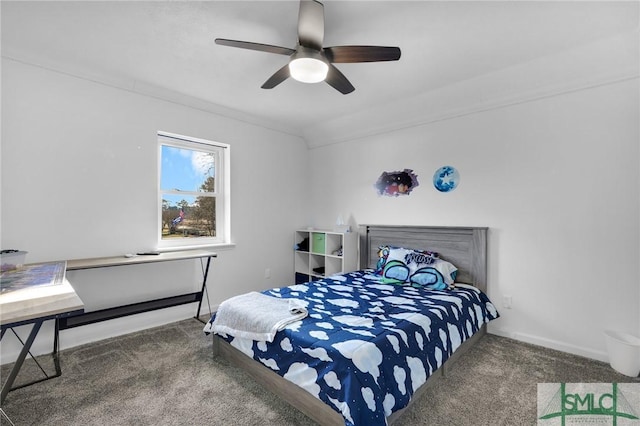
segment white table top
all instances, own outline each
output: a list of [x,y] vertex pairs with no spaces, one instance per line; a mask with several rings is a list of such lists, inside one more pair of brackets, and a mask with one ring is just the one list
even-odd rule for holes
[[150,263],[177,260],[191,259],[209,257],[217,257],[217,253],[209,250],[198,249],[196,250],[187,250],[160,252],[158,255],[140,255],[133,257],[118,256],[82,259],[67,260],[67,270],[77,270],[116,266],[122,266],[126,265]]
[[61,284],[38,286],[17,290],[0,295],[0,324],[5,325],[39,318],[48,317],[69,312],[84,310],[84,304],[78,296],[71,285],[65,278]]

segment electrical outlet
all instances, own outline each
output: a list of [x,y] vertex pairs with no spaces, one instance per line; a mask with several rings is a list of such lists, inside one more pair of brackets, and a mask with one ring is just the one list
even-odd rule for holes
[[512,296],[508,295],[504,295],[506,296],[503,296],[503,307],[507,309],[511,309],[512,305]]
[[266,279],[270,279],[271,277],[271,273],[270,268],[266,268],[264,274],[264,278]]

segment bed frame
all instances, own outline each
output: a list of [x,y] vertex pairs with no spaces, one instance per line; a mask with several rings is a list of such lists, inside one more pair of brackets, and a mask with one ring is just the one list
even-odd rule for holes
[[[380,245],[390,245],[429,250],[440,253],[440,257],[458,266],[457,282],[470,284],[486,292],[487,250],[486,243],[487,227],[444,227],[361,225],[359,229],[360,268],[374,267],[377,261],[377,250]],[[288,381],[260,363],[247,356],[219,337],[214,335],[213,340],[213,354],[218,356],[243,369],[259,383],[317,422],[322,425],[336,425],[344,426],[344,418],[329,406],[292,382]],[[486,325],[480,331],[462,344],[450,358],[437,370],[429,378],[414,394],[409,405],[405,408],[393,413],[387,420],[389,425],[393,424],[424,392],[448,372],[457,359],[486,333]]]

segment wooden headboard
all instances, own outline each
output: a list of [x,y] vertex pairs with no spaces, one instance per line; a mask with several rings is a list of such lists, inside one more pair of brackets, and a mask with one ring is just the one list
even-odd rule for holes
[[360,268],[374,268],[378,259],[378,247],[382,245],[389,245],[414,249],[420,249],[438,252],[441,258],[450,262],[458,268],[456,282],[472,284],[486,293],[487,260],[487,227],[443,227],[409,226],[369,225],[360,225],[359,229],[360,239]]

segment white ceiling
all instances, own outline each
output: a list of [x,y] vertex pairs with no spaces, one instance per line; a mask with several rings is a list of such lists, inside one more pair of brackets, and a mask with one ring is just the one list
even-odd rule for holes
[[325,46],[353,44],[399,46],[403,52],[400,62],[337,64],[357,90],[344,96],[326,84],[303,84],[290,79],[270,91],[259,88],[266,79],[288,61],[284,56],[216,45],[213,40],[218,37],[295,47],[298,9],[298,1],[111,1],[107,2],[3,1],[1,5],[2,56],[88,77],[110,81],[131,81],[185,95],[239,112],[301,135],[305,129],[339,118],[431,91],[636,29],[638,25],[638,2],[545,1],[325,1]]

